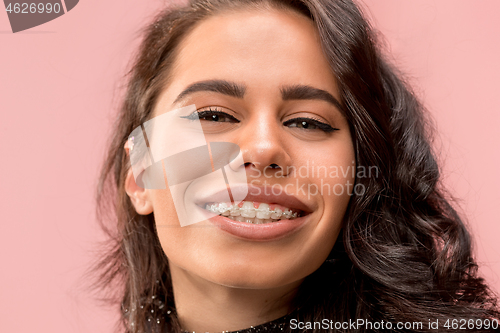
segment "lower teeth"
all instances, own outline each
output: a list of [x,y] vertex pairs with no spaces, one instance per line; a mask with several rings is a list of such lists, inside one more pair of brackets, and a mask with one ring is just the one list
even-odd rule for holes
[[279,221],[281,220],[273,219],[265,219],[251,218],[247,218],[240,216],[225,216],[228,218],[234,221],[250,223],[255,224],[263,224]]

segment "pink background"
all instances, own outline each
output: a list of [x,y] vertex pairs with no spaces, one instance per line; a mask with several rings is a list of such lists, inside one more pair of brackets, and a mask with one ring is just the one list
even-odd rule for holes
[[[12,34],[4,8],[0,4],[0,132],[1,152],[0,177],[2,221],[0,225],[0,330],[18,332],[111,332],[117,314],[97,307],[83,287],[82,274],[93,259],[94,244],[101,237],[95,221],[93,196],[98,170],[120,94],[121,76],[137,42],[138,30],[166,2],[158,0],[142,1],[120,0],[82,0],[71,12],[55,20],[25,32]],[[466,215],[473,232],[481,271],[496,290],[500,290],[500,242],[497,238],[500,228],[500,178],[497,173],[500,160],[500,118],[499,114],[500,76],[500,27],[497,21],[500,5],[499,1],[424,1],[366,0],[367,12],[385,38],[386,46],[399,66],[406,72],[435,119],[439,135],[436,142],[444,168],[445,182],[458,200],[459,210]]]

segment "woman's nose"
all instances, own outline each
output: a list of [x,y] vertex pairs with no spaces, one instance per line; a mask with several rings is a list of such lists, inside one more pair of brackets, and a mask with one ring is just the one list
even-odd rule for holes
[[271,116],[256,117],[239,128],[237,143],[241,150],[243,159],[247,172],[266,173],[268,175],[273,173],[280,169],[286,175],[287,167],[291,165],[291,158],[287,150],[285,140],[285,134],[281,123]]

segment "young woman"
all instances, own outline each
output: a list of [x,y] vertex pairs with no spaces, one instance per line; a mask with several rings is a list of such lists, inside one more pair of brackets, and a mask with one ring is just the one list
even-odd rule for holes
[[[105,226],[113,246],[98,265],[102,287],[119,286],[122,320],[126,332],[317,331],[447,331],[472,330],[495,330],[499,316],[495,299],[476,272],[477,267],[471,255],[470,236],[439,184],[439,171],[428,140],[429,134],[422,106],[398,74],[381,56],[369,26],[354,3],[347,0],[194,0],[184,7],[164,10],[149,27],[130,75],[129,85],[102,174],[97,197],[103,222],[108,216],[115,225]],[[130,165],[130,133],[149,120],[194,104],[195,111],[186,118],[199,120],[207,142],[231,142],[240,148],[246,174],[250,190],[244,201],[229,209],[224,200],[205,201],[203,207],[219,216],[182,227],[171,189],[152,189],[137,183]]]

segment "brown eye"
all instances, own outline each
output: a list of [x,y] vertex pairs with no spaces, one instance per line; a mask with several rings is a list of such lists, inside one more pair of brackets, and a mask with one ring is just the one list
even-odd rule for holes
[[237,119],[226,113],[222,112],[202,111],[203,112],[198,112],[198,116],[200,120],[203,120],[215,122],[239,122]]
[[220,123],[224,122],[235,123],[239,123],[239,120],[234,117],[231,115],[225,112],[217,110],[209,109],[210,110],[197,111],[190,115],[186,117],[182,117],[192,120],[200,119],[198,120],[203,121],[216,122]]
[[311,118],[295,118],[293,119],[288,120],[283,124],[288,127],[292,128],[294,127],[306,130],[310,130],[311,131],[316,130],[320,130],[324,132],[329,133],[338,130],[340,130],[327,124]]
[[307,129],[310,127],[312,127],[309,129],[316,129],[315,125],[311,124],[311,125],[307,122],[306,121],[302,121],[297,123],[297,127]]
[[209,120],[217,122],[221,119],[218,114],[213,114],[210,116],[205,116],[199,119],[202,119]]

